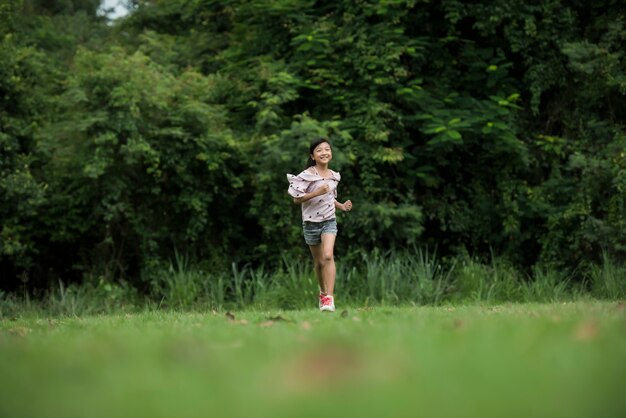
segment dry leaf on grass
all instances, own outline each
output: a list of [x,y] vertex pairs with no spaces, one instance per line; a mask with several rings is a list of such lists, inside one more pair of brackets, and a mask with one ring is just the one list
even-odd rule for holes
[[461,319],[458,318],[453,321],[453,327],[458,330],[466,328],[465,327],[465,321]]
[[330,384],[345,384],[349,382],[358,381],[363,373],[364,365],[364,360],[360,354],[351,348],[339,345],[329,344],[322,349],[313,349],[305,351],[297,356],[282,363],[278,375],[278,382],[282,393],[307,392],[315,388],[320,388]]
[[594,320],[588,320],[580,323],[576,328],[574,332],[574,338],[578,341],[591,341],[597,338],[599,332],[599,328],[598,323]]
[[229,311],[225,314],[228,319],[230,323],[234,324],[245,325],[249,323],[246,319],[237,320],[234,314]]
[[272,321],[276,322],[280,321],[289,322],[294,322],[293,320],[286,318],[285,318],[280,315],[276,315],[278,316],[268,317],[267,319],[268,321]]
[[8,330],[10,334],[15,335],[20,337],[24,337],[29,334],[32,330],[28,328],[24,327],[16,327]]

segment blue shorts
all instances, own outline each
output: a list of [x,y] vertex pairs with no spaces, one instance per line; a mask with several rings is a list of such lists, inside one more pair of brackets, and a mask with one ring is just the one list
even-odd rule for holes
[[326,221],[318,222],[313,222],[305,221],[303,224],[303,230],[305,241],[308,245],[319,245],[321,242],[321,234],[330,234],[337,235],[338,229],[336,219],[331,219]]

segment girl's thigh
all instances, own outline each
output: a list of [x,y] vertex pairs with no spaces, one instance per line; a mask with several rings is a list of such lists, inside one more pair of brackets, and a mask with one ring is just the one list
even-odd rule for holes
[[336,238],[336,234],[329,233],[325,233],[321,235],[321,243],[320,248],[321,254],[324,258],[328,259],[333,257],[334,247],[335,242]]

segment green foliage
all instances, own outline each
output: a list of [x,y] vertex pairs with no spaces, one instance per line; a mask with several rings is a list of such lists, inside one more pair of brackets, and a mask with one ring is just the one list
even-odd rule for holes
[[[401,253],[391,253],[383,255],[376,253],[364,257],[364,264],[363,271],[344,277],[347,284],[359,299],[365,298],[366,303],[377,304],[377,303],[390,304],[404,303],[437,305],[443,301],[450,282],[450,276],[451,270],[446,270],[441,266],[433,253],[429,253],[428,250],[417,249],[413,252]],[[364,277],[359,281],[358,276]]]
[[[57,316],[82,316],[108,313],[133,312],[140,306],[140,301],[136,290],[126,282],[114,283],[99,277],[98,281],[89,279],[83,284],[74,284],[66,285],[61,281],[47,291],[42,304],[39,308],[48,315]],[[37,304],[27,303],[32,308],[37,307]]]
[[[72,188],[80,193],[73,201],[63,203],[72,207],[81,223],[67,224],[65,219],[49,219],[55,238],[63,240],[75,233],[67,228],[94,233],[100,238],[99,249],[122,267],[130,265],[127,258],[137,257],[144,260],[163,255],[160,250],[175,246],[186,252],[207,245],[218,251],[229,238],[229,232],[219,233],[222,228],[220,217],[235,207],[237,195],[242,188],[242,181],[231,172],[237,169],[238,148],[225,124],[225,115],[220,106],[211,103],[211,82],[206,78],[190,69],[175,78],[139,52],[129,56],[119,48],[106,53],[80,51],[76,58],[76,75],[68,80],[69,89],[59,98],[60,118],[50,125],[40,139],[51,156],[50,175],[59,181],[51,186],[57,196],[66,196]],[[112,266],[112,274],[126,273]]]
[[[461,261],[457,266],[454,276],[454,289],[453,294],[455,299],[461,300],[486,301],[484,302],[494,303],[506,301],[518,301],[521,299],[520,290],[521,283],[519,273],[504,260],[498,258],[492,257],[491,264],[484,264],[474,259],[470,258]],[[527,293],[528,300],[535,300],[536,295]]]
[[[346,308],[367,306],[414,305],[424,306],[481,304],[492,305],[508,302],[531,303],[566,302],[584,299],[590,295],[599,299],[618,300],[626,297],[626,269],[606,258],[603,265],[594,265],[585,271],[586,283],[575,283],[572,279],[576,276],[547,265],[534,267],[526,276],[517,271],[503,258],[493,258],[488,264],[463,255],[443,261],[427,249],[414,248],[406,251],[392,251],[382,254],[376,251],[360,260],[337,260],[337,280],[335,290],[337,306]],[[215,272],[191,262],[190,257],[177,254],[174,260],[164,265],[154,265],[144,270],[142,279],[149,289],[142,294],[127,281],[118,282],[102,277],[88,276],[83,284],[58,282],[47,289],[42,298],[32,298],[24,286],[22,294],[0,292],[0,318],[26,315],[76,316],[155,309],[179,311],[219,311],[252,308],[261,310],[274,309],[292,310],[315,308],[317,301],[318,285],[309,259],[284,257],[277,269],[270,271],[262,267],[255,268],[248,264],[232,264],[229,272]]]
[[626,297],[626,267],[612,261],[608,254],[603,253],[603,263],[599,265],[592,265],[590,273],[590,280],[593,295],[599,298],[604,298],[613,300],[618,299],[622,299]]
[[278,270],[270,279],[270,284],[265,295],[260,295],[256,305],[263,307],[270,307],[282,309],[300,309],[307,306],[315,306],[318,296],[319,287],[315,278],[311,271],[310,263],[285,259]]
[[[40,89],[40,78],[45,77],[46,72],[42,67],[45,60],[42,54],[31,47],[22,45],[12,33],[1,33],[0,44],[0,257],[9,257],[20,268],[32,268],[32,256],[37,250],[36,228],[35,223],[40,210],[46,199],[47,184],[37,175],[39,166],[33,136],[40,120],[42,111]],[[0,10],[5,11],[7,7],[11,7],[9,3]],[[0,15],[4,20],[11,16]]]
[[164,306],[176,309],[183,309],[190,306],[200,299],[203,285],[208,282],[207,277],[201,271],[190,269],[188,259],[176,253],[175,264],[170,263],[169,268],[153,272],[150,278],[151,286],[155,299],[160,299]]
[[[354,211],[340,218],[337,254],[353,261],[376,251],[403,250],[416,244],[437,247],[442,256],[470,253],[502,264],[487,266],[468,258],[450,273],[461,299],[491,300],[559,298],[563,289],[585,279],[578,265],[622,259],[626,254],[626,172],[624,16],[618,2],[496,1],[483,2],[365,1],[314,2],[309,0],[137,1],[128,17],[112,23],[97,14],[98,2],[90,0],[44,2],[11,0],[0,5],[0,286],[13,291],[23,284],[30,291],[49,289],[61,280],[69,286],[100,276],[108,283],[126,283],[182,307],[204,298],[208,306],[250,303],[273,286],[270,272],[283,270],[285,288],[296,287],[283,264],[283,258],[306,259],[309,255],[301,237],[299,210],[287,197],[285,174],[302,171],[310,140],[328,136],[334,147],[333,169],[342,172],[339,200],[353,199]],[[426,273],[430,258],[421,264],[396,265],[391,270],[416,269],[418,276],[402,273],[415,294],[393,281],[370,286],[372,299],[386,302],[403,295],[417,303],[436,303],[448,289],[446,279]],[[184,268],[166,261],[174,258],[174,248],[187,256]],[[264,271],[261,288],[250,287],[256,271]],[[518,271],[531,271],[536,280],[527,280]],[[289,304],[291,289],[277,298]],[[383,260],[369,260],[372,273]],[[541,290],[556,282],[554,295]]]
[[545,266],[544,267],[536,265],[532,270],[532,276],[527,280],[521,283],[522,292],[523,296],[523,300],[531,300],[539,302],[557,302],[571,298],[568,287],[570,283],[570,277],[564,275],[561,271]]

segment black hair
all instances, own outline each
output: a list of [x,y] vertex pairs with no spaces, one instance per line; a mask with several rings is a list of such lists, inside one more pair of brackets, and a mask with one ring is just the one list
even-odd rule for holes
[[311,157],[316,147],[323,143],[328,143],[332,150],[332,146],[327,138],[319,138],[312,141],[312,142],[309,148],[309,155],[305,169],[310,167],[315,166],[315,162]]

